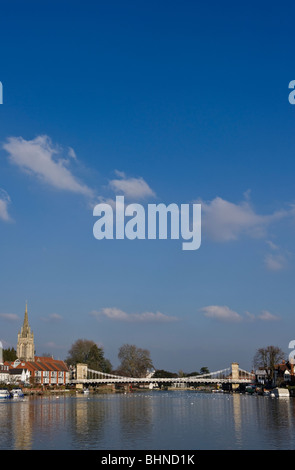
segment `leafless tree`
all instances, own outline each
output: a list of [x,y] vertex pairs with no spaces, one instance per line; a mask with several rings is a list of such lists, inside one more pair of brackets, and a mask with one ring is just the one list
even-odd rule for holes
[[139,348],[134,345],[125,344],[119,348],[118,358],[121,362],[119,369],[120,373],[129,377],[145,377],[147,373],[147,370],[152,368],[153,366],[149,351],[145,349]]
[[261,369],[265,371],[267,375],[268,380],[271,381],[273,380],[275,366],[285,360],[286,358],[285,354],[279,347],[271,345],[263,348],[259,348],[256,352],[253,360],[253,364],[256,369]]

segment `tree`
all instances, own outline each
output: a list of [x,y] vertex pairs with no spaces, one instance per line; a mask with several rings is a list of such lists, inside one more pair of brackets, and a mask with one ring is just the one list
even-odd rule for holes
[[154,374],[153,373],[153,378],[177,378],[179,374],[171,372],[164,370],[158,370],[160,369],[156,370]]
[[134,345],[124,344],[119,350],[118,357],[121,362],[119,369],[120,374],[130,377],[146,377],[147,371],[153,367],[152,361],[150,357],[150,353],[148,350],[139,348]]
[[285,360],[285,354],[279,347],[273,346],[268,346],[264,348],[259,348],[256,352],[254,357],[253,362],[255,368],[262,369],[266,371],[268,381],[271,382],[273,379],[275,366]]
[[69,351],[69,355],[66,360],[66,364],[75,366],[78,363],[83,363],[87,364],[90,369],[92,369],[107,373],[111,372],[112,367],[110,361],[104,357],[104,352],[102,347],[98,347],[94,341],[90,340],[82,339],[78,339],[72,346]]
[[187,377],[191,377],[200,375],[200,372],[194,371],[186,374]]
[[109,360],[104,357],[104,353],[102,348],[100,348],[95,344],[93,344],[90,349],[87,364],[90,369],[99,370],[107,373],[111,372],[112,366]]
[[12,348],[3,349],[3,359],[4,363],[6,361],[12,362],[16,360],[17,358],[17,356],[16,351],[14,347],[10,347]]

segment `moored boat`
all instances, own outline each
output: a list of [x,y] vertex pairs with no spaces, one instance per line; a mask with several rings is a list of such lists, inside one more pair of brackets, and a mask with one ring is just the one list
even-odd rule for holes
[[251,384],[247,386],[246,387],[245,389],[246,393],[251,394],[257,393],[256,392],[256,386],[253,384]]
[[273,389],[270,394],[271,397],[278,397],[276,398],[284,397],[282,398],[290,397],[290,393],[288,389],[284,388],[281,388],[277,387]]
[[22,389],[18,388],[14,389],[12,389],[10,393],[11,393],[11,397],[14,398],[22,398],[24,397],[24,393],[23,393]]
[[6,389],[0,389],[0,400],[4,399],[8,399],[11,398],[9,391]]

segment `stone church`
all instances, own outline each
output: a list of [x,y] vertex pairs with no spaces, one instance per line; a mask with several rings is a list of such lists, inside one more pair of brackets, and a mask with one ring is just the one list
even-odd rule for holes
[[34,361],[35,359],[34,335],[29,325],[28,318],[27,303],[26,305],[23,325],[20,332],[18,333],[17,350],[17,356],[20,360],[25,361]]

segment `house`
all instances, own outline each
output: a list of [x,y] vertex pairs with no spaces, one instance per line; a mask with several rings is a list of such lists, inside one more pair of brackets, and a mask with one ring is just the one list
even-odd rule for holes
[[294,386],[295,382],[294,369],[294,365],[288,361],[284,361],[280,364],[277,364],[274,369],[274,385],[280,385],[283,383],[291,385],[292,383]]
[[267,384],[268,380],[267,372],[263,369],[259,369],[255,371],[255,379],[256,383],[261,384]]
[[9,366],[6,364],[2,364],[4,363],[0,364],[0,383],[7,383],[9,380]]
[[25,384],[29,383],[30,376],[30,372],[25,368],[20,368],[10,367],[9,370],[9,383],[21,384]]
[[32,365],[36,368],[33,374],[35,378],[37,383],[52,385],[64,385],[68,383],[70,378],[70,372],[67,366],[64,361],[60,360],[56,360],[51,357],[37,357],[36,355],[34,364]]
[[70,375],[70,371],[64,361],[54,359],[50,357],[35,356],[34,361],[26,361],[18,359],[11,363],[6,363],[9,368],[9,377],[8,381],[12,382],[27,383],[31,383],[41,385],[65,385],[69,383]]

